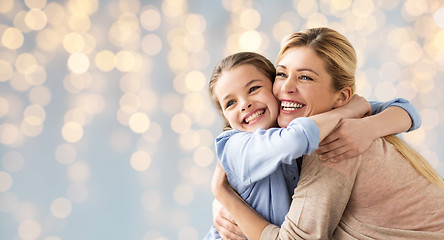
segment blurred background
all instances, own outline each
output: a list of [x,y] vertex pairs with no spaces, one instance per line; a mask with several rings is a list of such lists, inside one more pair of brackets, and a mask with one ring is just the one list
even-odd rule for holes
[[210,182],[215,163],[213,140],[221,131],[223,122],[208,96],[207,83],[214,66],[226,55],[240,51],[256,51],[275,61],[282,39],[287,35],[308,27],[329,26],[343,34],[351,41],[358,53],[359,65],[357,73],[358,93],[370,100],[384,101],[397,97],[406,98],[416,106],[423,120],[422,128],[402,136],[408,143],[427,158],[440,175],[444,177],[444,103],[444,4],[442,0],[311,0],[277,1],[227,0],[211,1],[161,0],[69,0],[63,1],[29,0],[0,0],[0,239],[40,239],[49,240],[72,239],[126,239],[159,240],[172,239],[189,240],[202,239],[212,223]]

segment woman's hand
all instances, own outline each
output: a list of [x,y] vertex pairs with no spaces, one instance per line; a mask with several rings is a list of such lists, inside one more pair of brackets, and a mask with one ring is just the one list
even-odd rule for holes
[[336,129],[322,141],[319,145],[320,146],[316,151],[316,153],[320,154],[320,160],[328,160],[335,162],[343,160],[352,157],[356,156],[368,149],[372,142],[375,138],[374,134],[373,136],[374,131],[366,125],[366,118],[360,119],[345,119],[341,120]]
[[242,240],[246,239],[244,235],[229,212],[216,200],[214,200],[213,203],[213,221],[216,229],[220,235],[222,239],[233,240]]
[[219,162],[218,160],[217,163],[213,176],[211,186],[212,192],[216,199],[218,199],[223,190],[224,191],[227,192],[231,187],[229,184],[227,177],[224,171]]

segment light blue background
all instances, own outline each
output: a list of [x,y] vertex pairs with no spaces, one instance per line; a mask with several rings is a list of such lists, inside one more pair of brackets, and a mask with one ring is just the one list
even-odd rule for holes
[[[8,103],[9,109],[0,118],[0,162],[0,239],[181,239],[185,240],[202,239],[212,223],[210,181],[215,162],[212,141],[221,130],[222,121],[207,95],[207,82],[214,66],[225,56],[236,51],[255,50],[265,55],[274,62],[283,36],[302,29],[326,24],[344,34],[355,46],[359,56],[358,92],[369,99],[382,101],[397,97],[407,98],[417,107],[423,118],[423,127],[415,132],[404,136],[405,140],[426,157],[440,174],[444,176],[444,120],[443,92],[444,88],[444,43],[438,40],[444,40],[443,4],[441,0],[405,1],[387,1],[378,0],[342,1],[346,7],[337,14],[331,13],[330,1],[287,1],[135,1],[101,1],[89,18],[91,25],[87,32],[80,35],[95,39],[92,49],[85,47],[82,51],[89,59],[88,70],[79,76],[92,80],[85,88],[69,91],[66,83],[71,71],[68,63],[71,53],[64,47],[63,39],[70,31],[70,7],[75,1],[48,1],[42,9],[56,2],[64,11],[65,17],[57,24],[48,22],[44,28],[37,30],[23,29],[19,23],[20,15],[30,11],[29,3],[15,0],[12,10],[0,13],[0,37],[7,27],[15,27],[23,32],[24,42],[18,49],[10,49],[0,41],[0,60],[12,67],[15,78],[19,69],[15,62],[20,54],[30,53],[45,70],[44,82],[21,88],[14,87],[13,77],[0,81],[0,97]],[[118,117],[122,108],[121,99],[125,94],[122,85],[128,72],[115,67],[110,71],[103,71],[95,65],[96,54],[106,49],[115,54],[126,49],[143,59],[142,67],[132,72],[141,85],[135,93],[141,101],[137,111],[146,114],[151,122],[145,133],[136,133]],[[29,96],[32,89],[43,85],[50,93],[50,101],[42,107],[45,113],[42,131],[34,137],[21,133],[25,109],[33,103]],[[98,107],[96,112],[85,115],[90,121],[82,125],[83,134],[79,140],[71,143],[61,135],[69,110],[75,107],[88,109],[89,105]],[[135,25],[126,25],[124,30],[134,27],[135,44],[116,44],[109,35],[113,27],[125,13],[135,18]],[[38,34],[46,29],[58,30],[58,40],[53,41],[58,45],[50,50],[40,49]],[[160,25],[151,30],[144,29],[141,15],[148,6],[160,15]],[[202,31],[192,35],[203,42],[199,46],[184,42],[191,28],[185,22],[190,16],[198,18]],[[162,43],[159,53],[149,54],[141,47],[143,36],[155,34]],[[131,165],[131,156],[140,149],[150,155],[145,161],[149,166],[140,171]],[[238,41],[247,30],[261,37],[257,49],[250,49],[256,42],[244,46]],[[71,206],[63,217],[56,217],[51,209],[60,198]],[[69,146],[76,155],[57,157],[56,153],[59,146]],[[204,86],[199,79],[186,81],[186,75],[195,70],[205,77]],[[7,129],[14,125],[20,137],[10,143]],[[78,102],[86,96],[93,96],[93,101]],[[174,126],[186,126],[183,133]],[[95,1],[78,1],[84,5]],[[9,2],[0,3],[1,10]],[[188,103],[195,98],[195,107]],[[182,67],[183,59],[190,62]],[[77,195],[71,192],[77,188]],[[365,9],[373,10],[366,14]]]

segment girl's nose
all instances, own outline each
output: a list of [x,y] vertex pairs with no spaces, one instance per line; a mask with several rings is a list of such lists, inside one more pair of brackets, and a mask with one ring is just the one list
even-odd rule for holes
[[252,106],[252,104],[246,101],[245,101],[243,105],[242,103],[242,111],[246,111],[248,109]]

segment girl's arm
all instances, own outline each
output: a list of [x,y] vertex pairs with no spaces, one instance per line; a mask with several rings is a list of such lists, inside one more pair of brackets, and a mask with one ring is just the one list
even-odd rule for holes
[[328,112],[306,118],[302,117],[292,121],[287,128],[276,128],[265,130],[258,130],[252,133],[243,132],[228,136],[223,135],[216,139],[216,154],[224,170],[230,175],[236,176],[243,185],[247,185],[264,178],[274,172],[280,163],[291,164],[293,160],[305,154],[309,154],[313,151],[318,148],[319,142],[323,139],[335,128],[342,118],[359,117],[369,112],[370,107],[366,100],[359,96],[355,95],[347,105]]
[[[405,99],[398,98],[387,102],[371,102],[372,110],[373,115],[365,118],[349,119],[342,119],[337,129],[333,132],[321,142],[319,148],[315,151],[321,155],[322,160],[340,161],[360,154],[366,150],[374,139],[384,136],[417,129],[421,124],[421,118],[416,108]],[[356,134],[357,131],[361,134]]]

